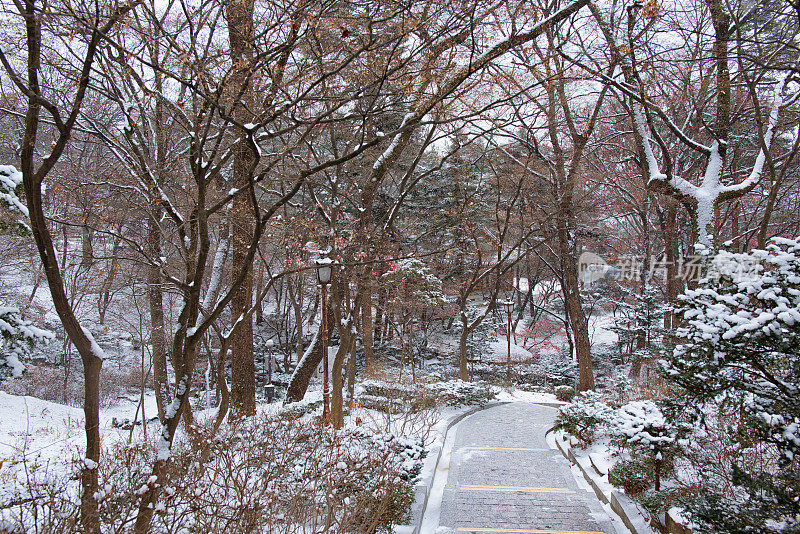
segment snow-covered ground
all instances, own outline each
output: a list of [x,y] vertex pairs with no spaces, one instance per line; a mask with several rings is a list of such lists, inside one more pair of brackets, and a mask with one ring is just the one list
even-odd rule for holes
[[[12,395],[0,390],[0,461],[20,462],[23,458],[29,461],[43,462],[58,461],[62,462],[80,459],[85,446],[84,414],[82,409],[27,396]],[[100,430],[104,446],[130,438],[130,430],[117,427],[113,422],[133,421],[138,407],[138,399],[133,398],[100,411]],[[149,393],[144,397],[145,415],[148,419],[157,416],[154,394]],[[158,422],[150,422],[146,430],[149,436],[157,431]],[[144,430],[139,423],[134,428],[133,437],[140,438]],[[137,421],[142,422],[141,411]]]

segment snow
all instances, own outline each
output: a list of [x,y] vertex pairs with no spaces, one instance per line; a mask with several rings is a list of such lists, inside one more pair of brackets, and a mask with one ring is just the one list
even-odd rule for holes
[[15,191],[23,182],[23,177],[22,173],[12,166],[8,165],[0,165],[0,199],[7,204],[10,208],[20,212],[27,218],[29,214],[27,206],[21,202]]
[[403,130],[415,115],[413,112],[407,112],[404,117],[399,128],[400,131],[394,136],[390,144],[376,160],[373,165],[373,170],[376,171],[382,167],[387,159],[392,157],[397,149],[398,145],[403,133]]
[[613,430],[614,434],[621,436],[630,444],[641,445],[648,448],[657,448],[673,442],[675,438],[670,432],[670,426],[664,415],[654,401],[649,400],[631,402],[619,408],[612,419]]
[[81,326],[81,328],[84,334],[88,339],[90,343],[90,348],[92,355],[101,360],[105,360],[106,356],[105,352],[100,346],[95,339],[91,332],[85,327]]
[[82,429],[84,418],[83,410],[38,399],[34,397],[11,395],[0,390],[0,457],[10,457],[19,454],[40,456],[55,459],[66,453],[68,458],[72,456],[72,444],[76,442],[80,445],[86,444]]
[[497,395],[497,400],[500,402],[521,402],[535,404],[556,404],[560,405],[564,403],[556,398],[554,394],[542,392],[535,392],[513,389],[515,390],[502,390]]
[[[492,361],[506,361],[508,354],[508,346],[506,337],[489,342],[489,353],[485,356]],[[517,345],[512,339],[511,348],[511,356],[512,362],[516,362],[528,360],[533,356],[530,351],[519,345]]]

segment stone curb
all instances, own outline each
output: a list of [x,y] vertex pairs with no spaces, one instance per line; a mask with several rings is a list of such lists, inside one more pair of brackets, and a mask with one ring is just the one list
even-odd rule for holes
[[436,454],[436,459],[433,465],[432,475],[429,480],[417,484],[414,489],[415,499],[411,512],[412,518],[411,524],[407,525],[399,525],[395,527],[394,532],[398,534],[420,534],[420,530],[427,506],[430,493],[441,458],[443,445],[445,444],[450,429],[467,417],[480,411],[511,403],[506,401],[498,401],[475,407],[449,418],[446,424],[445,431],[441,439],[441,445],[438,445],[430,450],[428,454]]
[[[609,504],[612,510],[617,514],[628,529],[634,534],[652,534],[654,531],[650,524],[645,527],[637,525],[632,519],[638,515],[645,517],[649,517],[651,521],[654,519],[649,513],[642,511],[636,503],[626,495],[617,491],[611,491],[609,497],[605,494],[597,483],[592,475],[588,472],[588,468],[579,461],[572,452],[571,448],[564,448],[560,440],[556,435],[554,440],[559,450],[570,462],[578,467],[600,501],[605,504]],[[596,470],[593,465],[591,470]],[[548,433],[554,430],[550,429]]]
[[[605,494],[597,483],[595,478],[603,475],[594,463],[592,459],[588,458],[589,467],[581,463],[572,452],[571,448],[564,449],[561,440],[555,438],[555,442],[561,453],[573,464],[579,468],[599,499],[604,503],[609,505],[633,534],[643,534],[647,531],[635,525],[631,518],[636,516],[649,517],[649,528],[651,532],[655,530],[668,534],[692,534],[691,530],[675,519],[670,511],[658,515],[654,515],[642,509],[638,504],[623,493],[616,491],[611,491],[609,495]],[[547,433],[553,432],[556,428],[551,428]]]

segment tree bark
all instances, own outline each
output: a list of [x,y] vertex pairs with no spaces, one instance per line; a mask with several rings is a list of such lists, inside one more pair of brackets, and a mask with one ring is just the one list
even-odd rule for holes
[[[679,241],[677,223],[678,201],[670,197],[666,197],[667,207],[665,215],[664,233],[666,270],[666,283],[667,303],[673,305],[677,303],[678,296],[682,291],[682,283],[681,274],[678,269],[679,249]],[[677,314],[669,310],[664,317],[664,327],[668,330],[674,330],[677,326]]]
[[50,153],[35,168],[37,138],[39,131],[41,109],[44,102],[52,109],[57,109],[57,104],[48,101],[40,86],[42,33],[41,18],[44,12],[33,0],[26,0],[17,4],[25,22],[27,58],[26,77],[27,104],[24,123],[24,131],[20,149],[20,164],[30,221],[30,227],[44,270],[55,308],[67,335],[81,356],[84,370],[84,408],[86,443],[85,459],[81,472],[81,497],[80,520],[84,533],[100,533],[98,505],[95,495],[98,489],[98,464],[100,460],[99,411],[99,382],[103,355],[88,330],[83,328],[78,321],[67,297],[52,238],[44,212],[42,192],[42,182],[60,158],[70,139],[89,84],[91,71],[101,38],[107,36],[114,25],[133,5],[118,7],[100,28],[100,20],[87,21],[88,42],[82,52],[82,65],[75,86],[75,92],[71,99],[71,108],[65,110],[66,121],[57,124],[57,134],[51,145]]
[[[161,287],[162,282],[160,268],[152,263],[148,268],[148,297],[151,328],[150,335],[150,342],[152,351],[154,388],[159,419],[163,421],[166,406],[171,402],[166,357],[166,340],[164,320],[163,301]],[[148,242],[149,252],[154,260],[161,257],[161,233],[158,221],[160,214],[160,209],[155,209],[150,213],[148,223]]]
[[[334,357],[332,369],[332,381],[331,410],[332,422],[335,429],[343,428],[343,390],[344,362],[355,345],[356,337],[355,326],[358,320],[358,315],[361,305],[361,300],[360,296],[354,300],[352,311],[346,319],[342,316],[342,310],[335,303],[332,305],[340,338],[340,345]],[[333,292],[333,300],[340,303],[341,299],[336,298],[338,292]],[[345,306],[349,299],[344,298]]]
[[374,329],[372,305],[372,289],[367,285],[361,289],[364,298],[363,302],[361,315],[362,319],[362,327],[364,351],[364,365],[368,366],[374,361]]
[[590,349],[590,343],[586,318],[581,303],[576,259],[567,229],[563,227],[558,231],[559,251],[561,258],[563,273],[563,292],[569,320],[574,339],[574,348],[579,370],[579,391],[593,390],[595,386]]
[[92,239],[92,234],[87,222],[85,220],[81,227],[81,234],[82,252],[81,267],[89,267],[94,263],[94,259]]
[[284,403],[298,402],[302,400],[309,385],[310,379],[322,360],[321,346],[322,342],[319,330],[300,359],[290,380]]
[[463,381],[469,381],[468,364],[468,346],[469,326],[467,317],[465,313],[461,313],[461,320],[462,326],[459,338],[459,378]]
[[[232,260],[232,278],[247,269],[244,282],[237,288],[231,301],[231,317],[232,325],[241,320],[246,322],[233,333],[231,341],[231,408],[234,418],[255,414],[255,364],[254,360],[252,316],[246,312],[250,309],[253,284],[252,262],[248,264],[248,249],[253,233],[253,216],[251,202],[252,192],[243,191],[233,197],[231,210]],[[250,64],[252,60],[254,0],[226,1],[225,12],[228,24],[231,58],[235,66],[231,74],[230,93],[236,100],[233,115],[242,124],[251,122],[253,116],[248,103],[252,96]],[[234,149],[233,168],[233,186],[239,188],[246,188],[251,182],[256,156],[245,137],[243,131]]]
[[384,312],[386,296],[385,297],[385,292],[378,288],[377,295],[378,295],[376,308],[375,312],[373,346],[374,348],[374,341],[379,343],[383,342],[382,332],[383,333]]

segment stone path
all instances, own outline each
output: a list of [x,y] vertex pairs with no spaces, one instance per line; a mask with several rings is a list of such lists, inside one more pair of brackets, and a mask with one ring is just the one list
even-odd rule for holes
[[546,442],[545,433],[552,425],[556,410],[550,407],[526,403],[512,403],[484,410],[470,416],[453,429],[447,441],[433,487],[421,534],[446,533],[616,534],[627,531],[616,527],[620,522],[611,518],[582,479],[576,479],[567,460],[556,450],[551,449]]

